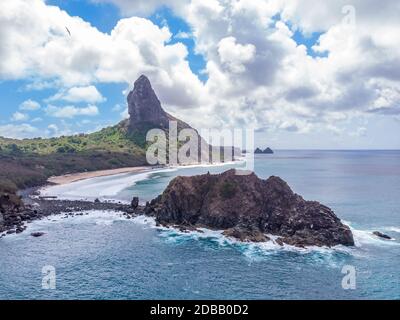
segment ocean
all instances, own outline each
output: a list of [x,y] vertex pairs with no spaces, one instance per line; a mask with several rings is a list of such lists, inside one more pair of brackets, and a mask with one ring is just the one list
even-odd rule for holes
[[[275,174],[287,181],[294,191],[308,200],[316,200],[332,208],[338,217],[351,226],[356,242],[356,247],[314,248],[301,249],[288,246],[282,247],[270,243],[258,244],[242,243],[225,238],[217,231],[185,233],[163,228],[156,228],[153,219],[141,217],[129,220],[114,212],[91,211],[75,217],[52,216],[47,219],[33,222],[24,233],[0,238],[0,299],[400,299],[400,151],[290,151],[278,150],[272,155],[256,155],[254,172],[263,179]],[[137,174],[123,174],[80,181],[67,185],[48,188],[43,192],[57,195],[61,198],[110,200],[123,202],[130,201],[135,194],[142,203],[157,196],[174,176],[221,172],[241,164],[228,164],[217,166],[198,166],[153,171]],[[43,286],[44,268],[49,271],[49,267],[54,269],[55,290]],[[354,286],[350,288],[342,286],[346,266],[354,269]],[[375,229],[392,236],[395,240],[382,240],[371,234]],[[42,231],[47,234],[37,239],[30,236],[32,231]]]

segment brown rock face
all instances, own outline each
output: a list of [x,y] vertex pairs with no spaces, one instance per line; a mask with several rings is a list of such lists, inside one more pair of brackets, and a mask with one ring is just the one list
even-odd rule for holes
[[128,104],[128,110],[130,117],[130,126],[133,127],[137,126],[138,124],[142,125],[144,123],[152,124],[158,128],[168,128],[168,122],[170,119],[169,115],[162,109],[161,104],[154,91],[149,80],[146,76],[142,75],[134,82],[134,89],[129,94],[127,98]]
[[193,226],[204,227],[216,229],[226,229],[224,234],[248,241],[264,241],[269,239],[263,234],[269,234],[281,237],[280,242],[298,246],[315,246],[354,245],[353,236],[348,226],[342,224],[331,209],[315,201],[306,201],[291,190],[287,183],[278,177],[272,176],[266,180],[260,179],[253,173],[249,175],[236,175],[233,169],[218,175],[207,174],[189,177],[178,177],[173,180],[162,194],[146,206],[146,213],[156,217],[157,222],[166,225]]
[[[188,124],[181,120],[176,118],[168,113],[163,109],[159,100],[151,85],[150,80],[144,75],[142,75],[135,81],[133,90],[129,93],[127,98],[128,106],[128,111],[130,116],[129,120],[124,121],[124,126],[126,123],[130,133],[137,137],[141,137],[142,141],[138,141],[140,145],[145,145],[145,139],[147,131],[155,128],[162,129],[168,136],[170,127],[169,128],[170,121],[176,122],[176,128],[178,135],[184,129],[193,129],[197,136],[198,146],[198,153],[194,153],[190,158],[186,164],[191,163],[198,163],[202,159],[207,159],[211,162],[213,152],[215,154],[216,162],[220,162],[221,160],[230,161],[232,160],[231,154],[238,156],[241,153],[239,148],[233,148],[231,153],[227,153],[230,158],[224,159],[223,155],[224,151],[223,147],[212,146],[207,144],[197,131]],[[218,158],[219,153],[223,156]]]

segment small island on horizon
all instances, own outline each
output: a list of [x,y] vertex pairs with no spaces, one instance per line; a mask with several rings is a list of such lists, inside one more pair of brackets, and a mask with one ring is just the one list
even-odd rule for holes
[[259,148],[256,148],[254,152],[256,154],[272,154],[274,153],[272,149],[269,147],[268,147],[263,150]]

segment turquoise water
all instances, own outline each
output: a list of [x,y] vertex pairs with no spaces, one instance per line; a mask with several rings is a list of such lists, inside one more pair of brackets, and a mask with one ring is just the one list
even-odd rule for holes
[[[32,223],[27,232],[0,239],[0,298],[9,299],[255,299],[400,299],[400,151],[278,151],[273,155],[256,156],[255,171],[262,178],[277,174],[287,181],[294,191],[311,200],[317,200],[333,208],[337,215],[352,226],[357,244],[356,248],[314,249],[301,250],[288,247],[282,248],[269,244],[261,245],[233,242],[216,232],[184,234],[169,230],[155,228],[151,220],[142,218],[127,220],[112,212],[91,212],[86,215],[65,219],[56,217]],[[140,180],[129,174],[99,178],[78,183],[71,188],[80,196],[90,198],[88,189],[103,193],[105,198],[127,201],[135,194],[144,202],[160,193],[174,176],[223,171],[232,166],[199,167],[149,173]],[[356,290],[344,290],[341,285],[343,276],[341,272],[344,265],[354,266],[356,270]],[[56,271],[56,290],[42,289],[42,266],[53,265]],[[393,241],[380,240],[370,234],[376,229],[395,237]],[[45,231],[46,235],[39,238],[31,238],[28,231]],[[72,191],[58,189],[59,194]],[[123,184],[123,188],[111,188]]]

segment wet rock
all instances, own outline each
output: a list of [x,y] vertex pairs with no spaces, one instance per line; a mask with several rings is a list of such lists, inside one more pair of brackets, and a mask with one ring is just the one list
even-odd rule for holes
[[374,231],[373,234],[378,237],[389,240],[393,239],[391,237],[385,234],[378,231]]
[[40,237],[44,235],[46,233],[42,232],[35,232],[31,233],[31,236],[36,237]]
[[133,197],[132,202],[131,200],[131,205],[133,209],[136,209],[138,207],[139,203],[139,198],[137,197]]
[[238,228],[231,228],[224,231],[223,234],[224,235],[228,237],[232,237],[244,242],[265,242],[269,240],[269,238],[260,231],[258,230],[250,230]]
[[353,236],[348,226],[344,225],[331,209],[315,201],[307,201],[292,191],[285,181],[273,176],[265,180],[258,178],[254,173],[247,175],[238,175],[233,169],[217,175],[208,174],[189,177],[179,176],[172,180],[162,195],[146,204],[144,211],[147,215],[154,216],[160,225],[171,225],[205,227],[213,229],[226,230],[224,234],[246,241],[267,241],[265,234],[278,235],[283,243],[298,246],[333,246],[341,244],[349,246],[354,245]]

